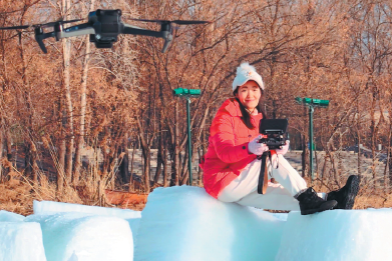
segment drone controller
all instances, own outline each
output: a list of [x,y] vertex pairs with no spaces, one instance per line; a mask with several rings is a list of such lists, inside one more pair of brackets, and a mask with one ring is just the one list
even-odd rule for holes
[[288,120],[286,119],[264,119],[260,121],[260,125],[259,132],[264,135],[266,136],[266,137],[259,140],[260,143],[265,143],[268,147],[271,150],[276,149],[280,149],[286,142],[286,136],[285,138],[286,131],[288,124]]

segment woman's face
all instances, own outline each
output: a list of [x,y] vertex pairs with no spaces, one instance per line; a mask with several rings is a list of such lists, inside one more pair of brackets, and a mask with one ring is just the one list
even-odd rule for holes
[[257,83],[254,81],[250,80],[238,88],[238,92],[235,95],[239,100],[244,107],[251,111],[253,111],[257,106],[261,97],[261,90]]

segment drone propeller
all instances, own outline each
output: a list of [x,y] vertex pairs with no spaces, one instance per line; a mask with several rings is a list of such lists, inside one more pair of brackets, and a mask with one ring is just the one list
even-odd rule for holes
[[157,20],[141,19],[137,19],[131,18],[131,20],[146,22],[152,22],[156,23],[161,24],[161,31],[165,40],[163,49],[162,50],[163,54],[166,51],[173,39],[173,34],[175,29],[178,29],[178,27],[173,27],[172,24],[174,23],[180,25],[202,24],[211,23],[211,21],[188,20],[171,20],[173,21],[167,20]]
[[163,24],[168,23],[175,23],[179,25],[185,25],[196,24],[200,24],[211,23],[211,21],[207,21],[191,20],[172,20],[174,21],[166,20],[157,20],[139,19],[130,19],[132,20],[146,22],[151,22]]
[[42,25],[39,27],[49,27],[54,26],[59,23],[60,24],[64,24],[78,22],[86,19],[75,19],[73,20],[67,20],[65,21],[61,20],[54,22],[50,22]]
[[16,26],[6,27],[0,27],[0,30],[4,30],[21,29],[26,29],[31,27],[34,28],[42,28],[54,26],[57,24],[64,24],[78,22],[83,20],[85,19],[77,19],[73,20],[69,20],[65,21],[61,20],[55,22],[51,22],[43,24],[27,25]]
[[5,30],[20,29],[26,29],[32,26],[30,25],[22,25],[24,26],[20,26],[4,27],[0,27],[0,30]]

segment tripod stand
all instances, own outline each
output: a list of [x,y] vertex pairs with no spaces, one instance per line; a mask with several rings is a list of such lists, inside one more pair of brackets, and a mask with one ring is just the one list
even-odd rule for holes
[[258,186],[257,190],[258,194],[265,194],[268,186],[268,174],[267,159],[271,157],[271,152],[269,151],[267,151],[263,153],[259,158],[261,161],[260,175],[259,176]]

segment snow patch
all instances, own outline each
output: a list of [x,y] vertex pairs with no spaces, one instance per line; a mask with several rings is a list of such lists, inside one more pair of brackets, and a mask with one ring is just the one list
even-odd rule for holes
[[23,222],[25,218],[23,215],[21,215],[10,212],[4,210],[0,210],[0,222]]
[[60,212],[75,212],[95,214],[98,215],[113,216],[125,219],[141,218],[141,212],[128,209],[110,208],[95,206],[91,206],[76,204],[59,202],[47,201],[39,201],[33,200],[33,209],[35,214],[52,214]]
[[291,212],[288,217],[286,229],[283,234],[278,254],[276,260],[293,261],[301,260],[304,261],[318,260],[322,261],[381,260],[392,260],[392,249],[390,245],[392,241],[392,226],[389,225],[392,219],[392,209],[381,209],[379,210],[333,210],[306,216],[301,216],[299,212]]
[[12,222],[0,222],[0,261],[46,261],[40,224],[36,223]]
[[26,217],[26,222],[37,222],[41,224],[44,245],[47,261],[133,261],[133,245],[132,234],[128,222],[123,219],[112,217],[97,216],[92,214],[80,213],[72,213],[59,213],[52,215],[33,215]]
[[165,188],[157,188],[149,195],[147,204],[142,213],[135,250],[135,260],[139,261],[146,260],[151,261],[155,260],[159,261],[194,260],[213,261],[220,260],[231,261],[246,260],[273,260],[277,253],[285,222],[276,218],[268,212],[238,205],[234,203],[223,203],[208,195],[203,188],[184,186]]

